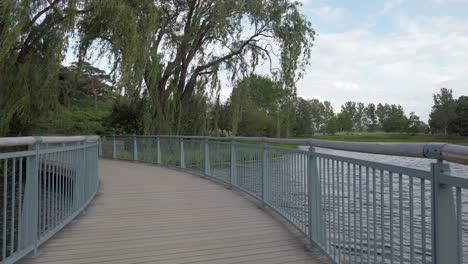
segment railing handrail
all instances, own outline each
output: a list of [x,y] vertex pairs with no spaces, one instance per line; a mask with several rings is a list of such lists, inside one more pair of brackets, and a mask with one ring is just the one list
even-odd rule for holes
[[94,142],[99,140],[99,136],[28,136],[24,137],[0,137],[0,147],[4,147],[23,146],[32,145],[38,143],[59,143],[82,142]]
[[[389,143],[367,142],[334,141],[330,140],[324,140],[308,138],[298,139],[279,138],[259,137],[222,137],[200,136],[186,136],[182,135],[178,136],[164,135],[147,135],[145,136],[134,136],[138,137],[180,138],[187,139],[209,140],[230,141],[258,142],[282,144],[300,145],[304,145],[346,151],[385,155],[424,158],[443,160],[455,163],[468,165],[468,146],[437,142],[423,143]],[[134,135],[121,135],[126,137]]]

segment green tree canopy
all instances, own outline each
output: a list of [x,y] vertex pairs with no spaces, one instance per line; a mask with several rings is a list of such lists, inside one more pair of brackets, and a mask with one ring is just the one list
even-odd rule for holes
[[59,98],[61,103],[69,107],[72,101],[87,99],[90,99],[94,101],[94,107],[96,108],[97,100],[110,100],[115,99],[116,95],[113,90],[109,76],[105,71],[97,68],[86,62],[82,62],[78,63],[73,63],[68,67],[62,67],[58,74],[58,80]]
[[433,130],[440,131],[447,135],[448,131],[449,124],[456,119],[455,107],[456,109],[456,102],[453,97],[452,90],[445,88],[441,88],[440,93],[433,95],[434,105],[432,106],[432,110],[430,114],[429,124]]
[[[80,21],[81,47],[81,55],[94,46],[114,55],[114,63],[125,94],[139,96],[142,90],[146,90],[149,102],[146,106],[148,114],[144,126],[145,132],[160,133],[179,133],[181,128],[181,119],[182,107],[196,92],[197,85],[219,89],[219,74],[229,74],[233,80],[238,79],[254,69],[262,60],[270,64],[271,72],[280,82],[282,86],[294,92],[296,80],[302,76],[304,68],[310,61],[310,52],[315,33],[310,24],[299,11],[299,2],[287,0],[232,1],[218,0],[161,1],[147,0],[136,1],[122,0],[113,1],[87,1],[84,8],[88,10]],[[274,67],[276,61],[279,67]]]
[[375,104],[371,103],[369,103],[365,109],[365,114],[367,119],[366,123],[370,132],[375,131],[377,128],[378,130],[378,122],[376,112],[376,108]]
[[298,98],[296,103],[294,128],[293,128],[295,136],[308,136],[312,135],[315,131],[314,130],[314,110],[312,104],[308,101],[302,98]]
[[4,135],[9,134],[21,135],[30,133],[34,122],[40,115],[52,108],[57,103],[56,88],[57,74],[60,69],[63,56],[67,46],[67,39],[74,26],[77,10],[77,1],[69,0],[31,1],[1,0],[0,5],[0,107],[2,113],[0,117],[0,134]]
[[460,96],[456,101],[455,112],[456,118],[449,124],[449,128],[450,132],[459,134],[464,136],[468,136],[468,96]]
[[[282,88],[280,84],[267,77],[255,75],[252,75],[239,81],[232,91],[229,101],[230,105],[232,126],[232,134],[263,136],[268,135],[273,136],[281,129],[282,121],[285,117],[281,110],[287,102],[287,98],[290,96],[290,92]],[[258,122],[254,121],[256,117]]]

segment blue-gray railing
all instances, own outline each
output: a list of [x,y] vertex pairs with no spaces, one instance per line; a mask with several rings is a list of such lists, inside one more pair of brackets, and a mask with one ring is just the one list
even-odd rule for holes
[[[159,164],[202,174],[253,196],[292,224],[310,240],[312,246],[325,254],[335,263],[465,263],[468,250],[468,211],[467,198],[468,179],[451,174],[448,161],[466,164],[468,160],[468,147],[436,143],[425,144],[357,143],[298,139],[186,137],[162,136],[101,137],[99,152],[102,157]],[[409,157],[431,158],[430,168],[421,169],[375,161],[319,151],[316,147],[381,154]],[[308,146],[308,150],[273,146],[268,143],[279,143]]]
[[1,196],[0,237],[0,263],[14,263],[24,257],[37,255],[37,248],[82,212],[93,198],[98,189],[98,174],[97,170],[98,154],[98,137],[90,137],[78,136],[76,137],[36,137],[0,138],[0,188],[2,192]]

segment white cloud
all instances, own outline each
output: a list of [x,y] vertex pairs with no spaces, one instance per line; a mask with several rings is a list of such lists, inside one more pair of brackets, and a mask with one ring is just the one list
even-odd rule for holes
[[387,12],[397,7],[403,3],[403,0],[387,0],[384,5],[384,7],[383,11],[386,12]]
[[362,89],[360,85],[356,83],[352,82],[346,82],[338,81],[333,84],[335,89],[338,91],[347,92],[354,92],[361,91]]
[[366,102],[383,102],[401,104],[408,113],[414,111],[421,116],[423,120],[427,120],[432,104],[432,94],[438,91],[441,87],[445,86],[454,90],[454,96],[468,94],[468,69],[467,65],[468,57],[468,32],[464,28],[467,24],[467,20],[451,17],[440,17],[436,18],[411,18],[399,19],[400,30],[383,35],[364,29],[360,29],[339,33],[329,34],[323,33],[318,37],[312,53],[311,65],[307,70],[306,78],[298,84],[298,94],[310,97],[317,96],[328,98],[336,105],[340,105],[349,100]]
[[455,3],[468,4],[468,0],[434,0],[434,2],[444,4],[450,4]]
[[325,5],[315,8],[310,8],[309,10],[312,16],[312,19],[320,20],[320,21],[329,23],[330,22],[336,21],[338,19],[343,15],[344,11],[343,9],[330,6],[326,5]]

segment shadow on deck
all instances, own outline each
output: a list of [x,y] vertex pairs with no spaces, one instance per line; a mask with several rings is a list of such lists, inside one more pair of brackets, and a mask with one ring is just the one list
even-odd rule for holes
[[119,161],[101,160],[99,166],[101,184],[99,193],[89,207],[86,214],[76,219],[40,248],[40,255],[36,258],[20,261],[21,264],[38,263],[60,263],[64,264],[79,263],[162,263],[166,264],[191,263],[328,263],[325,257],[304,251],[304,242],[298,233],[266,210],[259,209],[258,205],[243,194],[228,190],[224,187],[209,180],[186,173],[145,164]]

